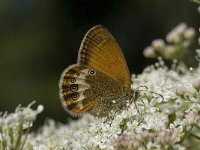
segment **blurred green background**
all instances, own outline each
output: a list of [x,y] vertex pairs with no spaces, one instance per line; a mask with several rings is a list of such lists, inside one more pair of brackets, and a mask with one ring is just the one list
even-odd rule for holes
[[65,122],[69,116],[62,107],[58,95],[58,82],[62,71],[71,64],[76,63],[77,54],[82,38],[89,28],[95,25],[101,24],[108,28],[115,37],[123,50],[125,56],[131,73],[141,73],[144,67],[154,62],[151,60],[144,59],[142,52],[145,47],[149,45],[154,38],[164,38],[167,33],[175,26],[181,22],[185,22],[190,26],[194,27],[197,32],[200,20],[197,10],[197,5],[187,0],[169,0],[165,1],[157,0],[50,0],[46,1],[38,0],[0,0],[0,7],[0,84],[1,82],[0,91],[0,111],[5,111],[12,112],[20,102],[24,106],[28,105],[31,101],[36,100],[37,104],[43,104],[45,108],[44,112],[40,115],[37,123],[42,124],[46,118],[52,118],[58,121]]

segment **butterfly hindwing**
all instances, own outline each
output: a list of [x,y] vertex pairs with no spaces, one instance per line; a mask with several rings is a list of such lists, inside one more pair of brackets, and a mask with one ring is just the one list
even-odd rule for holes
[[60,93],[60,97],[64,107],[69,113],[73,115],[78,116],[82,113],[90,110],[94,105],[94,101],[88,98],[86,94],[87,93],[86,91],[90,89],[90,85],[87,84],[85,80],[86,80],[86,76],[88,76],[88,75],[87,71],[90,70],[76,65],[73,65],[69,67],[62,73],[59,85]]

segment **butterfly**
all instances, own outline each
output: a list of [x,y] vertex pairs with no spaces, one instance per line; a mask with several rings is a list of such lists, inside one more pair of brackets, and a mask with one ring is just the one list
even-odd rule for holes
[[131,79],[128,67],[122,51],[121,49],[112,35],[106,28],[100,25],[96,25],[87,32],[82,41],[80,47],[78,55],[77,63],[72,65],[65,69],[61,75],[59,83],[59,95],[62,103],[67,112],[74,116],[79,116],[87,112],[94,116],[101,117],[105,117],[109,116],[112,112],[120,112],[133,102],[133,91],[131,88]]

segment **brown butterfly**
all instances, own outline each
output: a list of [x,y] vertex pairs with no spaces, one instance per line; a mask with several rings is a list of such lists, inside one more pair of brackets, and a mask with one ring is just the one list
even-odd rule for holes
[[99,25],[90,29],[86,34],[82,42],[79,50],[77,64],[72,65],[65,69],[61,76],[59,84],[59,94],[63,105],[66,110],[71,114],[75,116],[79,116],[84,113],[87,112],[95,116],[102,117],[110,116],[108,115],[112,112],[119,112],[126,108],[129,103],[130,105],[133,101],[133,92],[131,89],[131,79],[128,67],[125,59],[121,49],[114,38],[111,34],[105,27]]

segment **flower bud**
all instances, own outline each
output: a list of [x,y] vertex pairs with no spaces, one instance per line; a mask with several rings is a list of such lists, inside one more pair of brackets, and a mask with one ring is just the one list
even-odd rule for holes
[[152,42],[152,46],[156,49],[163,49],[165,46],[165,42],[161,39],[157,39],[153,41]]
[[166,47],[164,53],[164,57],[168,59],[174,59],[176,56],[175,55],[177,51],[177,49],[173,46],[169,45],[167,46]]
[[190,28],[186,30],[184,34],[184,37],[189,40],[193,39],[195,35],[195,30],[192,28]]
[[176,88],[176,95],[181,97],[185,94],[186,90],[185,87],[181,86],[180,86]]
[[143,52],[143,55],[148,58],[155,58],[157,56],[153,47],[149,46],[145,48]]
[[195,90],[200,90],[200,79],[197,79],[193,81],[192,84],[193,88],[197,89]]
[[187,115],[186,113],[186,117],[185,115],[186,120],[189,124],[193,124],[198,123],[196,122],[200,119],[198,114],[196,113],[198,112],[190,111]]

